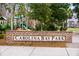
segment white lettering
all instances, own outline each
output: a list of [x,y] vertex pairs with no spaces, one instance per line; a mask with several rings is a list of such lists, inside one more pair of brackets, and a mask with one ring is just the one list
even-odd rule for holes
[[65,39],[65,37],[63,36],[14,36],[14,40],[18,40],[22,41],[20,40],[29,41],[64,41]]

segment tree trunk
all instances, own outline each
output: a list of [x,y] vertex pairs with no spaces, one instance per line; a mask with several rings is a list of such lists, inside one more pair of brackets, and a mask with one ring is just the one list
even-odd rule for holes
[[43,29],[44,23],[41,23],[41,31],[43,31]]
[[13,26],[14,18],[15,6],[15,5],[10,6],[12,7],[11,10],[11,30],[13,30]]
[[41,25],[41,32],[42,30],[42,23]]
[[11,10],[11,30],[13,30],[13,7]]

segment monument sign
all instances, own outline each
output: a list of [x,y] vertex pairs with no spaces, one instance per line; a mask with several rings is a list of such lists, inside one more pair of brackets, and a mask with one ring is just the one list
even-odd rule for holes
[[28,45],[33,46],[31,45],[38,46],[58,46],[56,47],[60,46],[58,47],[65,46],[66,46],[66,43],[71,43],[72,41],[72,32],[65,32],[61,31],[63,32],[51,31],[7,31],[6,34],[6,39],[7,43],[12,43],[12,44],[16,43],[20,44],[18,43],[24,43],[22,44],[28,43],[25,45]]

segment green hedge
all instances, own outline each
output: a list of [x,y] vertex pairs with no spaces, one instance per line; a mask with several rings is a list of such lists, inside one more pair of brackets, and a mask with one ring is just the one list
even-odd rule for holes
[[4,39],[4,34],[0,34],[0,39]]

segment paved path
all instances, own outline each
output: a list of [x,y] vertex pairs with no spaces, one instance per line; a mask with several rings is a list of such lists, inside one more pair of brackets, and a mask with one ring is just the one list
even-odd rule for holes
[[72,43],[79,43],[79,33],[74,33],[72,37]]
[[30,47],[26,46],[28,47],[20,46],[0,46],[0,56],[79,56],[79,48],[61,48],[47,47]]
[[79,48],[79,33],[74,33],[72,37],[72,43],[68,43],[67,46],[68,47],[75,48]]

